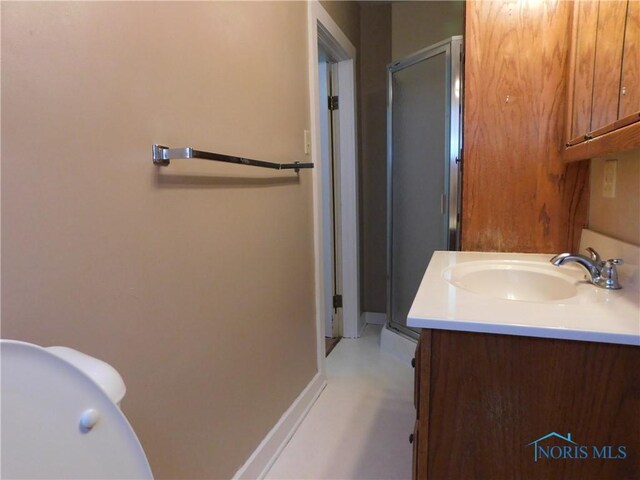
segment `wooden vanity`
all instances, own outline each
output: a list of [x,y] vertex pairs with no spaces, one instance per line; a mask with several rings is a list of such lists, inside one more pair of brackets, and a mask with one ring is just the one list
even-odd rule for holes
[[[638,346],[432,329],[422,329],[415,357],[415,400],[417,419],[413,435],[414,455],[413,479],[598,479],[640,479],[640,350]],[[542,458],[534,459],[536,445],[528,445],[552,432],[570,437],[578,446],[554,436],[540,442]],[[544,458],[544,452],[559,456],[561,452],[570,456],[588,458]],[[621,456],[619,446],[623,446],[627,458],[612,458]]]
[[[600,289],[585,280],[583,267],[552,266],[549,255],[478,252],[434,252],[408,315],[408,326],[422,329],[415,357],[415,391],[416,421],[413,436],[415,479],[495,480],[528,479],[597,480],[640,479],[640,252],[640,248],[584,229],[582,236],[583,245],[591,245],[607,257],[618,253],[628,262],[620,267],[621,290]],[[562,282],[545,289],[555,279],[570,283],[577,290],[562,293]]]
[[[415,390],[416,424],[412,435],[415,480],[588,479],[640,479],[640,304],[638,283],[622,282],[629,296],[621,300],[616,293],[595,291],[600,297],[586,302],[567,299],[522,303],[506,297],[496,300],[445,282],[443,272],[472,252],[449,252],[437,266],[430,264],[409,316],[407,325],[422,329],[415,359]],[[464,169],[462,249],[475,251],[548,252],[575,251],[587,216],[589,183],[587,159],[640,148],[640,1],[592,1],[572,2],[466,2]],[[638,268],[640,256],[636,251],[619,255],[619,249],[604,256],[621,258]],[[589,241],[582,247],[598,245]]]

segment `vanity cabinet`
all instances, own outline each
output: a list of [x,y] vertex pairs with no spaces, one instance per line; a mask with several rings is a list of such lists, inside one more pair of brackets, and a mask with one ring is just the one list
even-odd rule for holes
[[540,479],[544,478],[589,479],[640,479],[640,348],[636,346],[442,330],[423,329],[416,353],[416,386],[417,420],[412,439],[414,443],[414,479]]
[[640,146],[640,2],[627,0],[615,1],[580,1],[574,3],[572,40],[567,97],[568,101],[565,160],[578,160],[632,148]]

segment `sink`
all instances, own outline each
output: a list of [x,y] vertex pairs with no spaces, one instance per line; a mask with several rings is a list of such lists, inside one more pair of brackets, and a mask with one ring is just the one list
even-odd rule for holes
[[[578,292],[577,286],[584,282],[582,273],[573,269],[561,269],[550,264],[534,261],[530,262],[511,260],[483,261],[467,262],[454,265],[444,270],[443,277],[453,286],[481,295],[510,300],[532,302],[546,302],[564,300],[574,297]],[[565,273],[570,271],[573,275]]]
[[620,269],[621,290],[609,290],[597,287],[585,279],[586,270],[575,263],[556,267],[549,262],[553,254],[501,252],[435,251],[432,256],[407,316],[407,326],[417,328],[514,335],[584,341],[593,341],[640,346],[640,247],[597,241],[601,237],[587,236],[583,231],[583,240],[608,256],[629,259]]

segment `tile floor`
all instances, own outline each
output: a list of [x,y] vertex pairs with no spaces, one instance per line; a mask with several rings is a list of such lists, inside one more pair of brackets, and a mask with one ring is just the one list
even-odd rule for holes
[[344,480],[353,479],[382,480],[410,479],[412,467],[412,448],[408,439],[413,430],[415,415],[413,404],[413,368],[381,352],[379,346],[381,326],[368,324],[361,339],[342,339],[327,359],[327,385],[287,446],[271,468],[266,478],[274,480],[293,479],[327,479]]

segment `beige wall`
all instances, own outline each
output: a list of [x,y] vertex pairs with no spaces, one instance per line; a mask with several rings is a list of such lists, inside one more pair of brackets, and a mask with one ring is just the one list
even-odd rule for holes
[[464,1],[458,0],[450,1],[401,1],[392,3],[392,57],[395,62],[414,52],[452,36],[464,34]]
[[[589,228],[599,232],[636,245],[640,245],[640,149],[611,155],[604,158],[591,160]],[[604,175],[604,167],[606,159],[617,159],[617,175],[616,194],[615,198],[606,198],[602,196]]]
[[391,4],[379,2],[362,2],[361,7],[360,93],[361,129],[360,165],[361,271],[362,289],[361,302],[363,311],[380,312],[386,311],[386,181],[386,145],[387,66],[391,61]]
[[358,51],[359,51],[360,33],[360,2],[356,1],[334,0],[322,0],[319,2]]
[[64,344],[106,360],[121,372],[129,388],[123,406],[144,447],[157,478],[230,478],[316,373],[311,172],[279,172],[192,160],[178,161],[163,169],[151,165],[151,145],[190,146],[275,162],[304,160],[303,130],[309,127],[307,63],[306,8],[305,2],[102,3],[2,3],[2,336],[47,345]]

